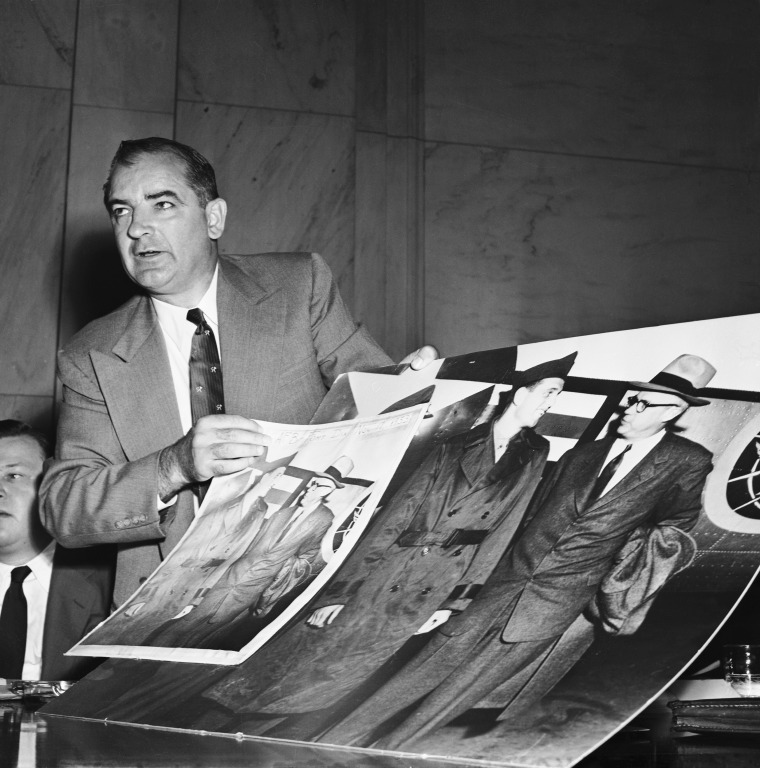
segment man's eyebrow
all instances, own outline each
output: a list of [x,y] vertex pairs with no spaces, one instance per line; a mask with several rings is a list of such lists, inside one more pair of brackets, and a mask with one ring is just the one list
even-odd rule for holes
[[[171,190],[162,190],[157,192],[148,194],[145,195],[145,199],[150,201],[166,197],[181,201],[181,199],[177,193]],[[118,198],[110,198],[108,201],[108,207],[111,208],[117,205],[131,206],[130,205],[129,201]]]
[[146,200],[153,200],[165,197],[174,198],[172,199],[180,200],[180,197],[174,191],[170,190],[164,190],[157,192],[144,195]]

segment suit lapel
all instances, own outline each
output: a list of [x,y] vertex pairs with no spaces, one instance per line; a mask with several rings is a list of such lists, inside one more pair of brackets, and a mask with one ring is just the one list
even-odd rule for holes
[[580,453],[576,464],[573,468],[573,486],[575,505],[579,514],[585,510],[588,500],[611,446],[616,436],[612,434],[586,445]]
[[672,448],[668,433],[666,433],[658,444],[647,454],[641,460],[636,466],[603,496],[599,500],[595,506],[600,506],[614,501],[623,495],[631,492],[638,486],[651,480],[659,471],[659,467],[663,462],[667,462]]
[[169,364],[162,333],[150,300],[141,296],[121,337],[109,355],[96,351],[91,352],[91,359],[113,423],[128,460],[140,458],[160,449],[182,437],[182,429]]
[[[221,259],[218,292],[218,304],[226,412],[253,418],[271,419],[276,405],[277,387],[283,356],[282,342],[286,320],[284,299],[280,289],[268,290],[233,264]],[[233,355],[230,350],[251,350]]]

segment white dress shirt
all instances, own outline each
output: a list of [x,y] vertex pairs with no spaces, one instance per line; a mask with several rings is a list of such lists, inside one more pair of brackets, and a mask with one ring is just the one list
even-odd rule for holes
[[632,442],[628,442],[619,437],[612,444],[602,468],[623,451],[630,444],[630,450],[624,455],[619,466],[600,495],[601,497],[617,484],[650,452],[658,445],[666,433],[664,429],[651,436]]
[[[192,428],[192,420],[189,387],[189,363],[195,326],[187,318],[188,308],[178,307],[151,297],[164,338],[169,359],[175,395],[179,410],[183,433],[187,433]],[[197,306],[213,330],[221,362],[222,356],[218,321],[217,298],[218,264],[209,287]]]
[[[55,549],[55,542],[51,542],[46,548],[26,564],[32,571],[23,582],[23,590],[27,603],[27,632],[22,679],[27,680],[39,680],[41,674],[44,625],[53,566],[53,557]],[[0,594],[3,599],[11,581],[11,571],[18,566],[0,563]]]

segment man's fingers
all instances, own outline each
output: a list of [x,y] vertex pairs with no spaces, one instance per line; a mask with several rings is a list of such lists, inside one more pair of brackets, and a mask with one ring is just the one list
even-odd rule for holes
[[266,444],[250,442],[225,442],[217,442],[204,446],[200,446],[194,450],[200,451],[207,451],[211,458],[224,460],[257,457],[263,455],[266,451]]

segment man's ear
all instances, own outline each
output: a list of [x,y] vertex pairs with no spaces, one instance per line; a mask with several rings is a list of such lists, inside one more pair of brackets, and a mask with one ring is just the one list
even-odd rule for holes
[[663,421],[665,423],[671,423],[676,421],[689,407],[685,405],[674,404],[665,410],[664,408]]
[[515,406],[519,406],[523,401],[525,397],[527,391],[525,387],[520,387],[513,391],[512,402]]
[[224,230],[227,211],[227,205],[225,200],[220,197],[210,201],[206,206],[205,212],[207,221],[207,229],[210,239],[215,240],[220,238]]

